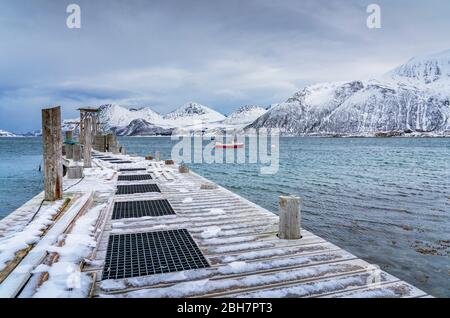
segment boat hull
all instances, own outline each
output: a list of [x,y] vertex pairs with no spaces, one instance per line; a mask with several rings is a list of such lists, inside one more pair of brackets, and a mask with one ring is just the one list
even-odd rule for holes
[[217,143],[215,146],[215,148],[228,149],[236,149],[243,148],[244,146],[244,144],[223,144]]

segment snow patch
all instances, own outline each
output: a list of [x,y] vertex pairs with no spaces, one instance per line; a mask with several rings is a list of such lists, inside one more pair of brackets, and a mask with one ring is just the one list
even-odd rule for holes
[[37,298],[63,298],[74,297],[78,298],[87,296],[91,282],[91,278],[85,273],[80,272],[78,265],[84,258],[89,257],[96,244],[94,237],[94,226],[97,221],[101,211],[106,207],[106,204],[101,204],[91,209],[84,215],[77,220],[72,230],[65,238],[65,244],[61,246],[52,246],[48,248],[48,252],[55,252],[59,254],[58,262],[55,263],[47,269],[49,276],[48,280],[41,285],[33,296]]
[[40,240],[41,237],[44,232],[53,222],[53,218],[64,203],[64,200],[59,200],[49,206],[44,206],[42,210],[37,214],[36,218],[21,231],[4,237],[0,239],[0,270],[4,269],[8,262],[14,259],[17,252],[24,249]]

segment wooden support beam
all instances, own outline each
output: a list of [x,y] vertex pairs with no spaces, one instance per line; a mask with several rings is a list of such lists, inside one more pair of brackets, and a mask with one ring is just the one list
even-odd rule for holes
[[74,145],[73,146],[73,160],[77,162],[81,161],[81,146],[80,144],[76,144]]
[[64,146],[64,153],[67,159],[72,159],[73,157],[73,145],[71,144],[73,141],[73,131],[69,130],[67,131],[65,131],[65,140],[66,144]]
[[65,139],[66,143],[68,141],[72,141],[73,139],[73,131],[69,130],[67,131],[65,131]]
[[65,151],[66,159],[73,159],[73,146],[75,145],[69,144],[65,144]]
[[279,201],[279,231],[278,235],[280,239],[289,240],[296,240],[302,238],[301,233],[301,209],[300,211],[301,200],[299,197],[291,196],[280,196]]
[[63,175],[62,154],[61,114],[60,106],[47,109],[42,109],[42,135],[43,145],[44,167],[44,182],[45,200],[54,201],[62,198],[62,179]]
[[87,117],[85,118],[84,127],[84,141],[83,156],[84,168],[91,168],[92,166],[91,154],[92,148],[92,117]]

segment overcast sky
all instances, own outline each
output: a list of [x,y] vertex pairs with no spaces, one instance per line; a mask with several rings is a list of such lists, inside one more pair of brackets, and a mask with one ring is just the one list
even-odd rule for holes
[[[416,55],[439,52],[450,48],[450,1],[434,0],[423,1],[403,0],[372,1],[356,0],[155,0],[148,1],[62,0],[1,0],[0,5],[0,128],[18,133],[40,128],[40,108],[51,105],[62,105],[64,118],[77,117],[76,107],[114,102],[130,106],[150,106],[158,112],[166,113],[189,101],[199,102],[226,114],[245,104],[265,106],[285,100],[306,85],[318,82],[362,79],[379,76]],[[382,29],[368,29],[366,8],[369,3],[378,3],[382,10]],[[81,6],[81,29],[68,29],[66,8],[71,2]]]

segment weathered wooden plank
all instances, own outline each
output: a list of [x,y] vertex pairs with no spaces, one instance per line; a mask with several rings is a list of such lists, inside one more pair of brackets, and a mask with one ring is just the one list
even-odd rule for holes
[[83,159],[83,164],[84,168],[91,168],[92,166],[91,154],[92,150],[92,117],[88,116],[84,118],[84,138]]
[[76,201],[51,228],[32,250],[31,249],[22,261],[21,260],[20,266],[16,267],[0,285],[0,298],[11,298],[16,296],[31,275],[31,271],[43,261],[47,254],[46,247],[54,243],[70,224],[77,214],[91,202],[92,198],[92,193],[88,193]]
[[42,110],[42,133],[44,164],[44,182],[45,200],[54,201],[62,198],[62,178],[63,174],[62,157],[62,147],[61,124],[61,112],[60,105],[56,107]]

